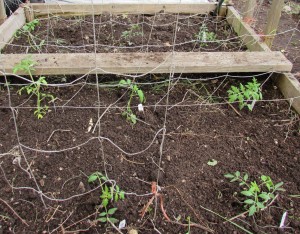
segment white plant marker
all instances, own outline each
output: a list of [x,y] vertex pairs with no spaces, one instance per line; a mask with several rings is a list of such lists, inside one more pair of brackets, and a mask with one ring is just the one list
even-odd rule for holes
[[119,223],[119,227],[117,228],[122,229],[126,227],[126,220],[125,219],[123,220]]
[[283,213],[280,224],[279,228],[284,228],[285,226],[285,224],[284,226],[287,215],[287,211]]
[[144,110],[144,108],[142,104],[138,104],[138,110],[139,112],[143,112]]
[[94,119],[90,118],[87,132],[90,132],[93,126],[93,120]]

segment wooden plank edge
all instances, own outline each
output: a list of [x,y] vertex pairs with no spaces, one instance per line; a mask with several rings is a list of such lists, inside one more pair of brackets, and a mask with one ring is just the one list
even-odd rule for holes
[[120,14],[144,14],[167,13],[183,13],[206,14],[215,10],[218,5],[215,3],[206,3],[184,4],[172,4],[168,3],[164,4],[159,3],[159,4],[142,3],[136,4],[73,4],[66,4],[50,3],[44,4],[37,3],[33,3],[29,5],[33,10],[35,17],[39,17],[47,15],[87,15],[107,13]]
[[14,35],[16,31],[22,27],[26,22],[26,20],[24,10],[22,7],[20,7],[9,17],[7,19],[1,26],[0,24],[0,51],[10,42]]
[[226,18],[228,23],[232,26],[234,30],[238,35],[239,36],[241,36],[243,42],[247,47],[250,51],[271,51],[267,45],[263,42],[261,40],[260,36],[256,34],[256,33],[248,24],[243,21],[241,16],[240,15],[235,9],[234,7],[230,6],[228,6],[227,12],[227,16]]
[[5,21],[7,18],[5,7],[4,1],[0,1],[0,25],[5,22]]
[[[5,54],[0,56],[0,62],[2,65],[0,71],[7,74],[11,74],[15,65],[19,63],[22,59],[30,58],[38,63],[35,67],[34,75],[56,75],[63,74],[67,75],[76,74],[104,74],[108,73],[117,74],[137,74],[160,73],[167,73],[171,72],[180,73],[208,73],[247,72],[289,72],[293,65],[279,52],[262,52],[258,53],[246,52],[196,52],[192,53],[180,52],[175,53],[167,52],[165,53],[100,53],[95,55],[90,53],[74,54]],[[20,71],[19,75],[26,75],[26,73]]]
[[284,97],[290,100],[289,101],[289,102],[296,112],[300,115],[300,83],[294,75],[290,73],[284,73],[282,74],[274,74],[274,76],[273,76],[278,87],[281,91]]

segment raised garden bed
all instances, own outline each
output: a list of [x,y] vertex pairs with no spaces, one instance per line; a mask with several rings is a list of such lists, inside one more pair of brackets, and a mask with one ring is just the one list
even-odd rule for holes
[[[140,86],[144,91],[147,99],[144,112],[137,115],[140,120],[133,126],[121,116],[129,97],[122,88],[100,88],[100,113],[94,77],[84,83],[62,88],[50,88],[46,90],[59,99],[49,106],[51,111],[38,121],[33,114],[35,102],[26,95],[16,95],[17,89],[12,87],[10,97],[5,89],[1,90],[1,152],[9,154],[1,157],[2,175],[0,181],[2,194],[1,198],[8,202],[30,227],[22,224],[5,205],[1,203],[2,229],[6,234],[10,229],[16,232],[41,232],[86,230],[90,233],[114,231],[109,225],[93,222],[98,216],[95,209],[100,203],[100,189],[90,192],[94,187],[87,182],[87,176],[96,171],[107,172],[108,178],[114,180],[128,194],[125,200],[113,204],[118,210],[114,217],[120,220],[126,219],[129,229],[133,228],[142,233],[153,233],[154,227],[152,223],[155,208],[152,205],[143,220],[139,213],[150,198],[148,194],[151,190],[150,182],[156,181],[159,162],[162,169],[160,173],[159,182],[164,199],[164,206],[169,216],[173,221],[180,216],[184,226],[166,221],[159,208],[154,220],[155,227],[163,233],[182,233],[187,231],[186,219],[189,215],[192,221],[218,233],[243,232],[214,213],[230,218],[244,212],[243,205],[237,201],[243,197],[233,192],[239,192],[239,186],[226,179],[223,174],[236,171],[248,172],[252,179],[257,179],[262,174],[271,176],[275,183],[282,181],[287,191],[280,194],[273,205],[253,218],[241,217],[232,221],[251,232],[262,231],[266,233],[276,233],[283,211],[288,210],[289,214],[287,225],[290,230],[297,233],[299,229],[299,199],[288,197],[293,194],[299,194],[299,117],[287,115],[289,107],[284,101],[262,102],[257,103],[252,113],[246,110],[240,111],[240,116],[223,100],[227,98],[226,90],[232,85],[239,82],[224,77],[207,82],[199,81],[183,81],[173,80],[168,103],[165,95],[168,90],[168,83],[155,83]],[[43,192],[47,208],[44,208],[39,195],[32,190],[37,187],[25,171],[27,167],[23,157],[20,163],[24,170],[14,163],[22,154],[19,149],[22,149],[40,188]],[[263,98],[267,100],[276,100],[281,98],[271,81],[264,86]],[[161,161],[159,152],[162,140],[166,103],[167,105],[166,132]],[[9,100],[12,106],[17,106],[16,131],[12,113],[8,107]],[[106,111],[101,120],[101,132],[99,137],[95,122]],[[84,192],[89,194],[68,200],[62,200]],[[192,227],[192,234],[204,231],[199,227]],[[218,164],[210,167],[207,163],[214,159]],[[132,109],[137,113],[135,99]],[[90,121],[94,124],[88,133]],[[101,76],[99,78],[103,82],[108,79]],[[8,181],[16,188],[10,188]],[[160,76],[162,82],[166,78]]]
[[[229,7],[226,19],[240,38],[240,44],[214,42],[205,44],[194,40],[203,19],[209,19],[208,32],[214,32],[223,41],[234,37],[230,26],[203,13],[215,10],[215,4],[183,5],[143,5],[131,7],[129,13],[126,5],[62,6],[37,4],[25,10],[28,18],[49,16],[34,32],[38,42],[49,40],[40,49],[41,54],[31,54],[33,47],[27,47],[25,38],[16,39],[4,49],[5,53],[23,52],[23,54],[0,54],[2,80],[0,94],[1,133],[0,138],[1,197],[0,230],[4,233],[14,232],[61,233],[133,233],[133,229],[141,233],[186,233],[190,229],[190,233],[229,233],[282,232],[279,226],[283,213],[288,210],[288,217],[284,223],[285,231],[299,232],[299,159],[299,118],[279,93],[276,85],[270,78],[274,72],[290,71],[291,65],[280,52],[270,52],[247,25],[240,21],[233,7]],[[249,173],[249,180],[259,181],[261,175],[270,176],[275,184],[282,182],[286,192],[277,192],[266,208],[249,218],[242,202],[241,187],[225,178],[223,174],[237,172]],[[245,103],[255,104],[252,112],[246,109],[238,110],[238,102],[229,104],[227,92],[231,87],[253,81],[254,76],[261,85],[263,100]],[[107,209],[118,208],[106,216],[100,195],[102,191],[97,182],[88,184],[88,177],[95,172],[102,172],[108,179],[107,186],[118,185],[126,192],[124,201],[112,202],[110,197]],[[39,121],[34,114],[37,107],[36,97],[27,95],[24,89],[20,96],[20,89],[33,80],[40,80],[45,74],[48,85],[40,89],[42,93],[50,95],[41,103],[48,106]],[[34,63],[29,72],[18,71],[17,75],[12,75],[17,63],[29,57]],[[143,34],[137,34],[129,41],[121,36],[130,26],[140,24]],[[17,26],[12,34],[26,22],[24,9],[19,9],[18,21],[9,21],[2,29],[12,25]],[[169,24],[164,17],[177,24],[170,27],[170,35],[163,28],[149,29],[147,22]],[[127,221],[124,229],[118,229],[119,221],[114,225],[102,219],[108,217]],[[103,13],[100,17],[82,16],[74,18],[56,17],[63,12],[63,16]],[[190,13],[183,22],[169,13]],[[85,27],[96,19],[99,24],[93,31]],[[189,44],[174,47],[174,30],[179,37],[176,42]],[[191,24],[196,24],[195,28],[180,28],[179,24]],[[1,47],[8,42],[6,33],[2,38]],[[113,28],[103,31],[103,21]],[[144,111],[138,111],[139,102],[143,103]],[[96,39],[99,43],[88,43],[91,37]],[[128,118],[129,108],[135,118]],[[245,52],[245,45],[249,50],[265,52]],[[110,11],[121,16],[108,15]],[[63,33],[64,24],[70,24]],[[130,16],[136,12],[140,16]],[[229,53],[226,48],[230,50],[239,49]]]
[[[212,16],[206,15],[177,15],[171,14],[159,13],[155,15],[115,15],[103,14],[99,16],[79,16],[67,18],[65,17],[53,17],[49,19],[40,19],[38,24],[32,33],[33,37],[28,37],[27,33],[23,33],[4,49],[3,53],[95,53],[113,53],[136,52],[170,52],[174,51],[178,52],[221,51],[239,51],[247,49],[239,39],[225,19],[221,21]],[[208,38],[204,38],[204,33],[208,33]],[[203,38],[208,41],[204,43]],[[93,41],[97,42],[96,47]]]

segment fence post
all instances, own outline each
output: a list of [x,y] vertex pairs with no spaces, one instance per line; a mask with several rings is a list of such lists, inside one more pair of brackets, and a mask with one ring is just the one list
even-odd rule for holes
[[30,4],[31,3],[26,3],[28,4],[24,4],[24,8],[26,20],[28,22],[30,22],[34,20],[34,15],[33,10]]
[[268,13],[267,22],[267,24],[264,32],[265,38],[265,42],[269,47],[270,48],[272,47],[273,41],[277,32],[278,27],[280,20],[281,14],[284,4],[284,0],[273,0],[272,3],[271,8]]
[[7,17],[5,9],[4,0],[0,0],[0,25],[5,21]]

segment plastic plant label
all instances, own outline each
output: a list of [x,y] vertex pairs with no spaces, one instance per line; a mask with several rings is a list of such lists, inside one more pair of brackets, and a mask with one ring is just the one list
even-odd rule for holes
[[138,110],[139,112],[143,112],[144,110],[144,108],[142,104],[139,104],[138,106]]
[[121,221],[120,222],[118,228],[121,229],[125,228],[126,226],[126,220],[125,219]]

